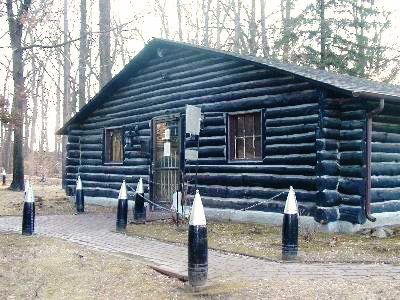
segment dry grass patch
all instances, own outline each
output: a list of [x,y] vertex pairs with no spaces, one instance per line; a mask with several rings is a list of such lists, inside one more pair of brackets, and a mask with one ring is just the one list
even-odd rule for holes
[[[66,196],[65,192],[61,187],[61,183],[56,179],[49,179],[44,183],[39,182],[39,178],[35,178],[33,184],[35,199],[36,215],[43,215],[66,214],[74,214],[76,210],[74,203],[70,202]],[[18,216],[22,215],[23,204],[24,200],[24,192],[16,192],[9,190],[8,186],[0,186],[0,216]],[[89,213],[115,213],[115,207],[105,207],[94,205],[85,204],[85,211]]]
[[[300,252],[300,260],[307,262],[380,262],[398,264],[400,263],[400,230],[396,229],[392,237],[384,239],[378,239],[367,236],[358,235],[332,234],[317,232],[311,232],[308,230],[301,230],[299,242]],[[222,223],[208,222],[208,236],[209,248],[270,259],[275,260],[281,260],[281,227],[259,224]],[[186,225],[181,225],[178,231],[175,225],[168,221],[160,222],[147,223],[146,225],[129,225],[127,229],[128,234],[144,237],[148,237],[160,240],[183,244],[187,244],[187,234]]]

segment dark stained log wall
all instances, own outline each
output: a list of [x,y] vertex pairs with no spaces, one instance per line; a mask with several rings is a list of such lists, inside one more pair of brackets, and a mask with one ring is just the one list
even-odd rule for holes
[[[205,205],[213,207],[233,208],[244,207],[257,201],[263,201],[281,192],[286,192],[291,184],[296,190],[298,199],[302,206],[305,214],[310,214],[317,199],[318,189],[315,172],[316,163],[315,134],[319,119],[319,107],[320,91],[309,83],[295,78],[290,75],[268,70],[251,64],[228,59],[222,56],[206,54],[199,51],[178,50],[174,48],[161,58],[155,56],[137,74],[133,74],[130,79],[80,125],[70,129],[67,164],[67,181],[69,193],[73,193],[78,172],[81,174],[86,195],[92,196],[117,198],[120,182],[124,179],[134,188],[140,175],[148,183],[150,172],[150,155],[141,152],[139,143],[129,148],[125,148],[125,160],[123,165],[107,166],[102,164],[103,127],[139,125],[139,140],[150,140],[150,121],[153,117],[184,112],[185,104],[200,105],[206,117],[200,139],[198,187],[204,198]],[[264,153],[263,161],[255,164],[237,163],[227,163],[226,134],[227,128],[226,117],[228,112],[263,109]],[[254,209],[278,211],[283,210],[285,196],[283,193],[278,199]],[[185,169],[190,193],[194,188],[195,162],[188,161]],[[187,148],[197,146],[188,142]]]

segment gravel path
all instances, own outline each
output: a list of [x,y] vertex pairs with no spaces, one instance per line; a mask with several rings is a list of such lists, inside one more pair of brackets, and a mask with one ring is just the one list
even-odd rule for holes
[[[143,261],[148,265],[177,273],[183,276],[187,275],[187,251],[186,247],[148,239],[138,238],[114,232],[115,226],[115,217],[108,215],[94,215],[85,214],[81,215],[63,215],[41,216],[37,217],[35,228],[37,234],[46,236],[59,238],[100,250],[127,255]],[[400,281],[400,266],[384,264],[346,264],[342,263],[316,264],[288,263],[273,262],[255,258],[237,255],[232,255],[209,250],[209,279],[214,280],[223,279],[228,277],[238,279],[294,279],[309,280],[322,279],[333,280],[338,279],[342,280],[363,279],[372,278],[381,282]],[[21,217],[0,217],[0,232],[21,232]]]

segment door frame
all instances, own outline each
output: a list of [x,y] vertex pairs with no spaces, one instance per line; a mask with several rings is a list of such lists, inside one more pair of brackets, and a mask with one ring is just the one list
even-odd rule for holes
[[154,182],[154,173],[155,169],[154,167],[155,163],[155,159],[154,155],[156,150],[155,127],[156,122],[161,121],[166,121],[174,119],[177,119],[178,127],[178,146],[180,151],[179,156],[180,160],[179,165],[178,185],[182,193],[183,189],[182,185],[183,181],[184,159],[184,131],[185,133],[184,126],[184,115],[181,113],[173,113],[175,114],[170,114],[153,117],[150,121],[151,147],[150,155],[151,159],[150,166],[150,170],[149,195],[151,201],[157,203],[157,199],[154,198],[155,191]]

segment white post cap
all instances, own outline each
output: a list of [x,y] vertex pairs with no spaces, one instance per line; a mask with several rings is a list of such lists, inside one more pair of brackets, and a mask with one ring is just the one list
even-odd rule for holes
[[206,220],[203,206],[202,202],[201,197],[198,190],[196,190],[196,193],[194,199],[190,216],[189,225],[198,226],[205,226],[206,224]]
[[124,179],[123,182],[121,186],[119,194],[118,199],[125,200],[127,199],[127,192],[126,183]]
[[137,185],[136,189],[136,193],[139,194],[143,194],[144,192],[144,190],[143,181],[141,177],[140,178]]
[[295,192],[292,186],[290,186],[290,187],[285,205],[284,212],[284,214],[298,214],[298,210],[296,197]]
[[82,182],[80,176],[78,176],[76,187],[76,190],[82,190],[83,189],[82,184]]
[[25,192],[25,202],[29,202],[31,203],[35,202],[34,197],[34,195],[33,186],[29,184],[29,181],[28,183],[28,187],[26,191]]
[[6,172],[4,168],[2,170],[2,175],[5,176],[6,176]]

